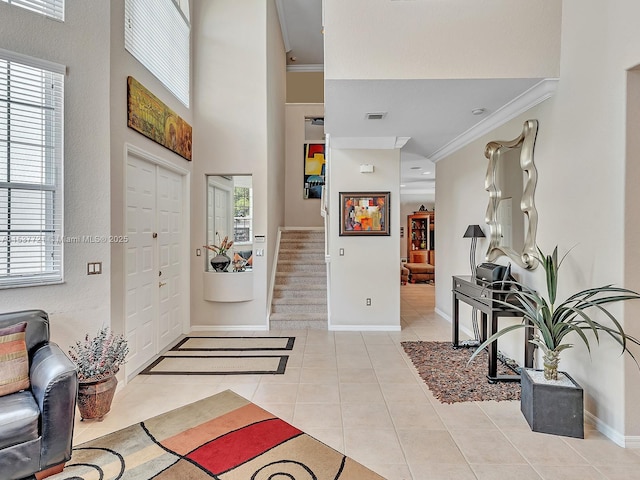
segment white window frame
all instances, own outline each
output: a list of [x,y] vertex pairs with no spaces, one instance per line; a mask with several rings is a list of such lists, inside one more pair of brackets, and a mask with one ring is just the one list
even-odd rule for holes
[[[65,66],[60,65],[0,49],[0,149],[4,150],[0,160],[0,288],[43,285],[63,282],[64,199],[63,195],[64,83]],[[23,196],[23,202],[12,201],[12,195]],[[16,171],[18,180],[11,178]]]
[[41,14],[50,18],[64,22],[65,8],[65,0],[0,0],[1,1],[8,4],[23,8],[32,12]]
[[[253,237],[253,190],[252,186],[240,185],[234,185],[234,189],[232,198],[233,204],[233,220],[234,246],[239,247],[245,245],[251,245]],[[235,204],[236,190],[239,189],[248,189],[249,205],[248,214],[242,217],[236,216],[236,208]],[[248,235],[248,240],[244,241],[240,241],[235,238],[235,232],[238,227],[239,229],[239,224],[243,224],[248,221],[249,232]]]
[[158,79],[180,102],[189,108],[190,96],[190,39],[189,4],[187,0],[125,0],[125,49],[130,53]]

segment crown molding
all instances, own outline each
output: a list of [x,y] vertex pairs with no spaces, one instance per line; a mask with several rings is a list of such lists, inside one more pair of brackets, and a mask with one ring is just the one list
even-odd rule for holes
[[286,25],[283,0],[275,0],[276,8],[281,29],[281,32],[285,49],[287,53],[291,51],[291,46],[290,41],[288,35],[288,30]]
[[410,138],[411,137],[399,137],[395,136],[381,137],[339,137],[333,136],[331,139],[331,148],[338,149],[377,149],[381,150],[390,149],[399,149],[403,147]]
[[465,146],[497,128],[549,98],[555,93],[559,79],[555,78],[550,78],[541,81],[508,103],[503,106],[469,129],[436,151],[429,158],[432,162],[437,162],[447,157]]
[[287,65],[286,70],[289,72],[324,72],[324,64],[305,64],[301,65]]

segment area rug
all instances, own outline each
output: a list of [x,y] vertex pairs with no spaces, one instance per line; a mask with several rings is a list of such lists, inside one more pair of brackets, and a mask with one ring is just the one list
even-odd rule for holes
[[[434,396],[442,403],[494,400],[520,400],[521,387],[519,382],[500,382],[493,384],[489,383],[486,377],[487,373],[488,358],[486,350],[477,355],[471,364],[467,365],[468,361],[474,350],[467,348],[453,349],[450,342],[413,341],[406,341],[401,343],[405,351]],[[514,371],[499,362],[498,367],[498,375],[514,375]]]
[[75,447],[70,460],[62,473],[49,477],[49,480],[111,480],[128,479],[145,480],[149,479],[168,480],[178,479],[191,480],[207,479],[232,480],[302,479],[351,480],[385,480],[379,475],[231,391],[221,393]]
[[238,375],[281,374],[285,373],[288,356],[284,355],[257,356],[205,356],[199,355],[183,356],[163,355],[140,373],[147,375]]
[[217,337],[208,337],[186,337],[170,350],[173,351],[261,351],[284,350],[292,350],[295,342],[295,337],[231,337],[227,336]]
[[144,375],[246,375],[269,374],[284,374],[289,356],[277,352],[288,352],[292,350],[295,342],[295,337],[213,337],[186,337],[170,350],[155,361],[140,373]]

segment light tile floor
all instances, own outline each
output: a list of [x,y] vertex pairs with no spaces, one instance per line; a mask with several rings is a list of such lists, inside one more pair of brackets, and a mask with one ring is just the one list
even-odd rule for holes
[[[527,480],[532,479],[640,479],[640,450],[622,449],[587,425],[584,440],[531,432],[519,409],[519,402],[486,402],[442,404],[431,395],[399,345],[402,340],[450,340],[450,324],[434,312],[434,286],[424,284],[401,286],[402,331],[389,333],[330,332],[313,330],[271,331],[271,335],[291,335],[297,338],[284,376],[137,376],[116,394],[111,411],[102,422],[77,420],[74,442],[78,444],[224,390],[231,389],[338,450],[371,468],[390,480],[455,479]],[[264,331],[241,334],[265,335]]]

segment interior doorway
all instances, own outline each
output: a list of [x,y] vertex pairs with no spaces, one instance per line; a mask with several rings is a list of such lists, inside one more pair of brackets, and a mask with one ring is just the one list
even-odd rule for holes
[[130,352],[125,368],[125,377],[129,379],[147,365],[160,353],[187,331],[189,322],[188,225],[188,201],[189,195],[188,172],[143,152],[127,149],[125,215],[127,242],[125,264],[125,334],[129,344]]

